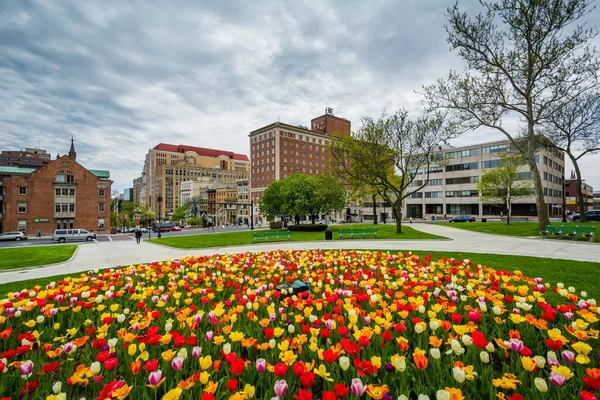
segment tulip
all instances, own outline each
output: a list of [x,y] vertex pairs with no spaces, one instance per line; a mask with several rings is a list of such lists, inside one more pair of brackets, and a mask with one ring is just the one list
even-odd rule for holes
[[171,364],[174,371],[178,371],[183,368],[184,360],[184,358],[179,356],[178,356],[173,359]]
[[98,375],[96,374],[100,373],[101,367],[101,363],[96,361],[96,362],[91,363],[90,368],[90,373],[93,375]]
[[466,377],[464,372],[463,369],[462,369],[458,367],[454,367],[453,370],[453,377],[458,383],[462,383],[465,381]]
[[575,362],[575,354],[572,352],[568,350],[564,350],[561,355],[564,361],[571,364]]
[[360,378],[354,378],[353,380],[352,378],[351,389],[353,394],[358,397],[362,396],[362,395],[366,390],[366,386],[364,386]]
[[209,331],[205,333],[205,339],[210,342],[212,342],[213,338],[214,338],[214,334],[213,331]]
[[488,352],[486,351],[481,351],[480,354],[480,359],[483,363],[487,363],[486,364],[490,362],[490,356]]
[[432,358],[437,360],[440,359],[441,355],[439,348],[431,348],[430,350],[430,354],[432,357]]
[[62,383],[61,381],[57,381],[57,382],[53,384],[52,389],[55,394],[57,394],[61,392],[62,387]]
[[450,393],[445,390],[438,390],[436,393],[436,400],[451,400]]
[[155,371],[150,373],[148,379],[150,384],[155,386],[159,384],[162,379],[162,371],[159,369]]
[[278,380],[275,382],[274,389],[275,393],[278,397],[282,397],[285,396],[288,386],[286,381],[284,380]]
[[347,371],[349,369],[350,365],[350,360],[347,356],[343,356],[338,359],[340,366],[341,367],[343,371]]
[[552,371],[549,378],[552,383],[557,386],[562,386],[565,384],[566,380],[566,378],[561,374],[554,371]]
[[202,351],[202,347],[196,346],[192,349],[192,357],[195,359],[200,357]]
[[223,346],[223,351],[225,355],[228,355],[231,351],[231,344],[229,343],[225,343]]
[[258,359],[257,359],[255,364],[258,372],[264,372],[266,369],[267,364],[265,359],[264,358],[260,358]]
[[23,378],[29,378],[32,374],[32,372],[34,368],[34,364],[32,361],[28,360],[20,364],[19,369],[20,373]]
[[544,393],[548,391],[548,387],[546,382],[543,378],[539,378],[539,377],[534,379],[534,384],[538,391]]

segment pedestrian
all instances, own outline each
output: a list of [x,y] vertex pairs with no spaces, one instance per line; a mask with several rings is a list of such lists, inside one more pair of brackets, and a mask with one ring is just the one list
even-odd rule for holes
[[502,218],[504,213],[503,212],[502,210],[500,213],[500,217]]
[[135,234],[136,241],[139,245],[140,244],[142,235],[142,233],[140,229],[136,229]]
[[37,232],[37,237],[41,237],[41,231],[39,228]]
[[444,214],[444,220],[448,219],[446,218],[446,214]]
[[412,224],[413,219],[412,215],[409,220],[410,224]]

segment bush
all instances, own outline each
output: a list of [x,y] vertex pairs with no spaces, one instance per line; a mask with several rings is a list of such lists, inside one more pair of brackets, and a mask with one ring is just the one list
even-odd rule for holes
[[193,218],[188,218],[186,221],[187,225],[195,226],[199,225],[200,221],[196,218],[191,217]]
[[296,225],[292,225],[288,226],[288,230],[293,231],[310,231],[314,232],[323,231],[327,229],[328,225],[324,224],[298,224]]

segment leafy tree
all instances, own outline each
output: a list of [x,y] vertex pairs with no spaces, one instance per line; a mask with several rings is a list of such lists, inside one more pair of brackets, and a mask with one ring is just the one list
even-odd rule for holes
[[542,144],[552,147],[565,152],[573,164],[576,172],[577,183],[576,181],[580,217],[582,222],[586,222],[585,211],[585,202],[582,187],[582,180],[579,161],[583,156],[600,151],[600,94],[597,90],[582,94],[576,101],[567,102],[556,110],[548,119],[544,125],[543,130],[544,135]]
[[[448,9],[448,41],[452,49],[457,49],[461,58],[466,61],[468,73],[451,72],[446,80],[440,80],[435,84],[424,88],[425,97],[430,109],[443,109],[452,111],[453,120],[465,129],[488,127],[503,133],[523,156],[531,169],[536,195],[536,203],[540,229],[549,224],[548,211],[545,203],[542,182],[534,157],[539,148],[537,137],[541,124],[549,118],[561,103],[569,103],[597,84],[599,61],[587,44],[596,34],[595,30],[573,25],[593,9],[590,0],[504,0],[489,1],[479,0],[486,12],[472,18],[460,10],[457,4]],[[520,124],[518,131],[510,131],[503,122],[506,117],[518,117]],[[516,140],[520,136],[525,140]]]
[[[333,169],[343,176],[355,188],[367,187],[375,191],[386,203],[390,204],[396,221],[396,233],[402,233],[402,204],[404,199],[423,188],[429,179],[429,170],[432,165],[440,165],[445,162],[439,157],[440,146],[456,135],[453,126],[444,124],[444,117],[440,114],[425,115],[415,120],[410,120],[407,110],[401,110],[389,117],[384,113],[377,121],[370,118],[363,118],[362,125],[352,136],[332,139],[329,150]],[[424,174],[423,183],[418,186],[410,186],[420,172]]]
[[192,226],[196,226],[200,224],[200,220],[194,217],[191,217],[186,220],[186,223]]
[[189,205],[187,203],[178,207],[177,207],[173,214],[171,215],[171,219],[174,221],[178,221],[185,220],[188,214],[189,209]]
[[260,213],[265,216],[266,220],[272,221],[276,218],[285,216],[283,209],[283,200],[281,197],[281,189],[284,184],[284,181],[274,181],[266,188],[262,198],[259,203]]
[[317,188],[316,196],[319,206],[318,212],[312,215],[313,223],[318,213],[325,214],[328,214],[333,211],[339,211],[343,210],[347,203],[347,193],[340,179],[330,174],[326,174],[322,175],[318,175],[313,177],[316,180]]
[[510,219],[512,207],[512,203],[519,198],[528,197],[531,195],[530,191],[531,181],[527,180],[522,180],[520,174],[523,169],[523,163],[522,158],[519,154],[511,153],[500,154],[501,158],[500,164],[498,167],[490,169],[483,174],[477,186],[481,193],[481,201],[485,204],[502,205],[507,211],[507,224],[510,224]]

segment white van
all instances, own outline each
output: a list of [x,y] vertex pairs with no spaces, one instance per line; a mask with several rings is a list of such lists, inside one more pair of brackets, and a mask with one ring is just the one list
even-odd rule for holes
[[54,231],[52,236],[52,240],[62,243],[66,241],[73,241],[82,240],[90,241],[96,238],[96,234],[88,231],[84,229],[58,229]]

